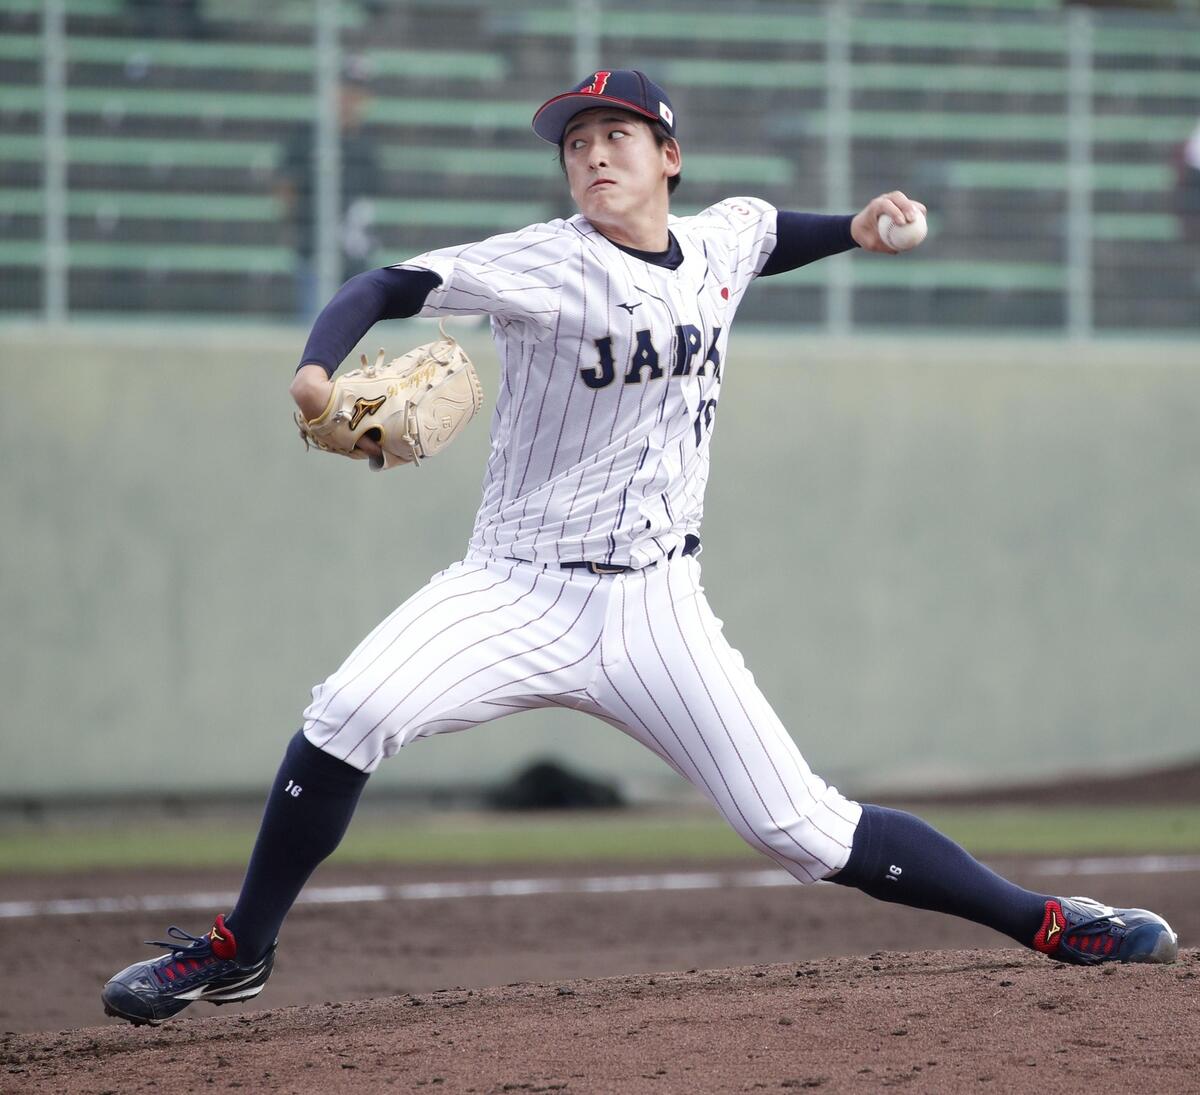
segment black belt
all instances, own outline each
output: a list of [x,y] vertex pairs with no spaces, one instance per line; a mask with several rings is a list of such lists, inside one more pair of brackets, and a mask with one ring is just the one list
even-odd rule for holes
[[[558,564],[564,569],[583,569],[593,574],[601,575],[625,573],[638,569],[632,566],[588,561],[574,561]],[[693,534],[686,534],[680,555],[686,557],[694,554],[700,549],[700,538]],[[667,559],[673,558],[676,548],[667,553]]]

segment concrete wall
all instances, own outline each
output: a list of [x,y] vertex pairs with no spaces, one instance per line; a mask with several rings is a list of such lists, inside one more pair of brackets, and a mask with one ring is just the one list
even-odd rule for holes
[[[744,331],[734,336],[715,440],[703,559],[710,600],[813,765],[848,789],[967,782],[1164,762],[1200,753],[1200,570],[1200,347],[1195,343],[1083,344],[939,339],[840,343]],[[461,552],[475,508],[487,442],[486,417],[436,464],[379,475],[301,447],[285,387],[305,335],[294,329],[8,328],[0,344],[0,795],[258,788],[272,771],[312,687],[386,612]],[[419,745],[384,765],[377,780],[414,785],[494,778],[547,751],[628,780],[640,792],[672,788],[674,776],[611,728],[564,712],[524,716]],[[431,336],[429,324],[394,322],[368,336],[396,350]],[[494,360],[485,334],[464,334],[490,393],[496,389]]]

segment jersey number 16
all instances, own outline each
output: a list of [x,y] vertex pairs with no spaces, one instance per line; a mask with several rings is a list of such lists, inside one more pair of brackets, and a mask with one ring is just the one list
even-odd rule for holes
[[717,404],[716,398],[705,399],[701,396],[694,425],[696,446],[700,445],[705,431],[711,431],[714,416]]

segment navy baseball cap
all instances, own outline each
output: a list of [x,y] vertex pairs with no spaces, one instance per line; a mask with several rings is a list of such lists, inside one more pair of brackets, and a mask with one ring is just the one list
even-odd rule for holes
[[676,136],[674,112],[666,92],[643,73],[635,70],[600,70],[589,76],[569,91],[549,99],[535,113],[532,126],[537,136],[552,144],[560,145],[566,125],[578,113],[607,103],[661,123],[672,138]]

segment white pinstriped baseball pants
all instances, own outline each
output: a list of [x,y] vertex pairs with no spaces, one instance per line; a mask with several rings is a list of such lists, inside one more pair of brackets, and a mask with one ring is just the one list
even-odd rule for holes
[[700,789],[747,842],[772,857],[803,883],[825,878],[845,865],[862,808],[813,774],[737,653],[726,641],[703,593],[697,558],[675,557],[643,570],[612,575],[505,560],[467,558],[438,574],[368,635],[336,672],[316,689],[304,716],[304,731],[310,743],[368,773],[412,740],[478,725],[523,710],[557,705],[594,715],[631,735]]

